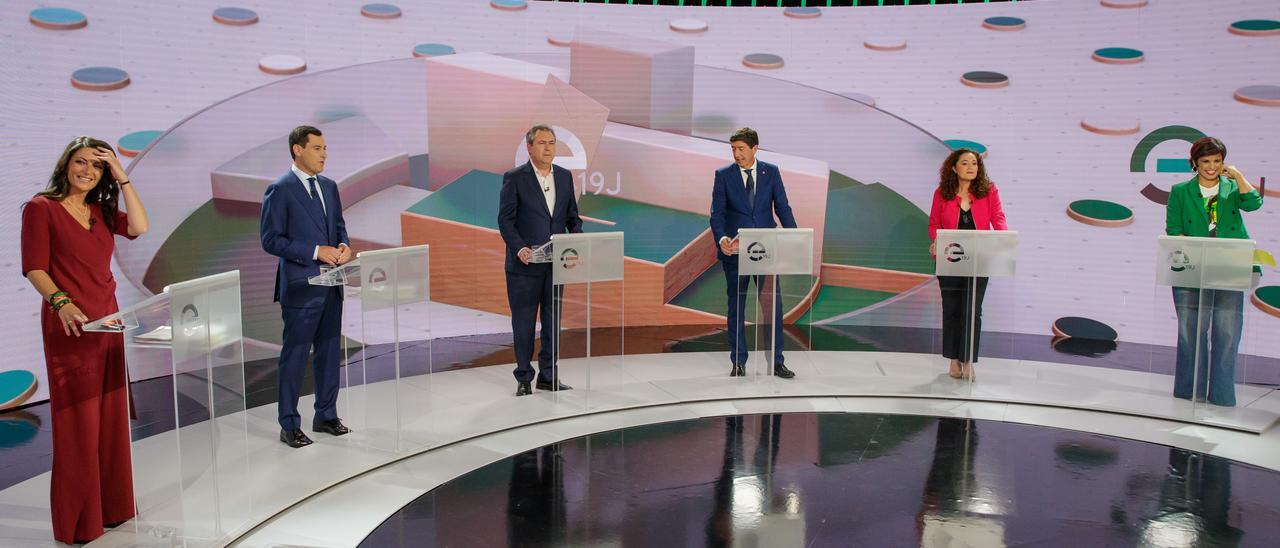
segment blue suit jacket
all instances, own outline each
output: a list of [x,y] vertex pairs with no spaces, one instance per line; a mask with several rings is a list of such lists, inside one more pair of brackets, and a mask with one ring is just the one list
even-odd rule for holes
[[718,169],[715,176],[710,214],[710,223],[718,257],[721,261],[736,264],[739,257],[725,255],[719,251],[719,240],[723,237],[735,238],[740,228],[778,228],[774,213],[784,228],[797,228],[796,223],[789,204],[780,172],[776,166],[756,159],[756,195],[753,207],[748,204],[748,197],[739,166],[735,163]]
[[526,265],[516,256],[522,247],[535,248],[549,241],[553,233],[582,233],[582,221],[579,215],[571,174],[567,169],[552,165],[556,195],[554,211],[548,211],[545,198],[530,163],[525,163],[506,172],[503,176],[498,215],[498,227],[506,247],[505,270],[510,273],[536,273],[540,270],[549,270],[550,265],[545,263]]
[[[286,307],[323,307],[325,297],[331,293],[331,287],[310,285],[306,279],[319,273],[321,262],[312,258],[317,245],[336,246],[341,243],[349,243],[339,195],[334,181],[319,175],[316,182],[325,203],[325,214],[321,215],[311,203],[311,198],[303,182],[290,169],[267,188],[261,209],[260,234],[263,250],[278,258],[274,299]],[[341,300],[342,290],[336,293]]]

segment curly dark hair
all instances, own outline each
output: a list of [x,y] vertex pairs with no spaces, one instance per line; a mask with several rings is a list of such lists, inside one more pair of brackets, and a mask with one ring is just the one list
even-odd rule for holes
[[[107,142],[86,136],[76,138],[68,144],[55,166],[45,189],[34,196],[42,196],[59,201],[66,198],[70,192],[70,183],[67,177],[69,163],[75,152],[85,148],[103,148],[114,150]],[[115,232],[116,217],[120,188],[110,170],[104,166],[102,174],[96,186],[88,192],[85,198],[85,204],[98,204],[104,221],[110,231]]]
[[968,148],[960,148],[951,152],[944,161],[939,169],[939,186],[942,197],[946,200],[951,200],[955,198],[959,189],[959,178],[954,169],[964,154],[972,154],[977,160],[978,170],[976,178],[971,182],[969,189],[970,194],[976,198],[985,197],[990,191],[992,184],[987,175],[981,154]]

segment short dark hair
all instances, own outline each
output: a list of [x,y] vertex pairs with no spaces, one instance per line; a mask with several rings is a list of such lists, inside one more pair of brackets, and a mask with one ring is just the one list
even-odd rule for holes
[[550,126],[543,124],[538,124],[531,127],[526,133],[525,140],[527,145],[531,145],[536,137],[536,133],[540,131],[546,131],[552,134],[553,138],[555,137],[555,132]]
[[306,144],[309,139],[309,136],[314,135],[318,137],[323,137],[322,132],[318,129],[312,126],[307,125],[303,125],[295,128],[290,132],[288,141],[291,158],[297,158],[292,149],[295,144],[305,148]]
[[729,142],[741,141],[753,148],[758,146],[759,142],[759,138],[756,131],[748,127],[744,127],[737,130],[730,137]]
[[1192,146],[1190,152],[1190,163],[1193,170],[1197,168],[1197,163],[1200,158],[1217,154],[1221,154],[1225,161],[1227,154],[1227,150],[1224,144],[1217,138],[1206,136],[1196,141]]

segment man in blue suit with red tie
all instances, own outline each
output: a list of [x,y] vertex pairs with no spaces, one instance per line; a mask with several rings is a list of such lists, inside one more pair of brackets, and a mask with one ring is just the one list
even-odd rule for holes
[[[743,317],[749,280],[739,283],[738,268],[739,243],[737,235],[740,228],[776,228],[775,215],[785,229],[798,227],[788,202],[782,178],[777,166],[756,159],[759,141],[758,133],[748,127],[736,131],[730,138],[734,163],[719,169],[715,173],[710,219],[710,223],[717,246],[717,254],[726,278],[728,303],[727,332],[731,349],[731,376],[744,376],[748,353],[743,325]],[[789,379],[796,375],[784,365],[783,348],[783,315],[780,292],[774,290],[773,325],[778,326],[772,346],[774,354],[774,376]],[[762,277],[753,277],[759,291]]]
[[278,418],[281,442],[294,448],[310,445],[312,441],[302,430],[297,405],[308,355],[314,346],[315,411],[311,430],[337,436],[351,432],[337,416],[336,406],[339,387],[339,365],[343,287],[310,285],[307,278],[319,274],[321,270],[345,263],[353,259],[336,182],[320,175],[328,154],[321,131],[311,126],[299,126],[290,133],[289,145],[293,163],[292,168],[268,187],[262,204],[260,234],[264,251],[278,258],[274,300],[280,303],[284,322],[283,343],[278,365]]
[[531,363],[536,323],[540,317],[542,324],[536,386],[538,390],[552,391],[567,390],[571,387],[559,381],[552,346],[552,336],[557,330],[559,319],[554,313],[554,302],[563,291],[553,286],[551,263],[533,263],[533,249],[549,242],[553,233],[582,233],[582,221],[579,215],[571,172],[553,164],[556,153],[556,135],[548,125],[535,125],[524,135],[530,161],[504,173],[500,195],[498,227],[506,248],[505,268],[507,291],[512,321],[514,349],[517,366],[514,372],[517,383],[516,397],[531,394],[535,373]]

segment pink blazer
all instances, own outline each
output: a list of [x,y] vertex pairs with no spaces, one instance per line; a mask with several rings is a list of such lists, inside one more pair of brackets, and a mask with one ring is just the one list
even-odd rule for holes
[[[1008,226],[996,186],[992,184],[990,191],[985,197],[972,199],[970,208],[974,218],[975,228],[979,230],[1007,230]],[[938,229],[957,229],[960,213],[960,200],[958,196],[950,200],[944,200],[938,188],[934,193],[929,220],[929,236],[931,240],[936,240],[936,234]]]

